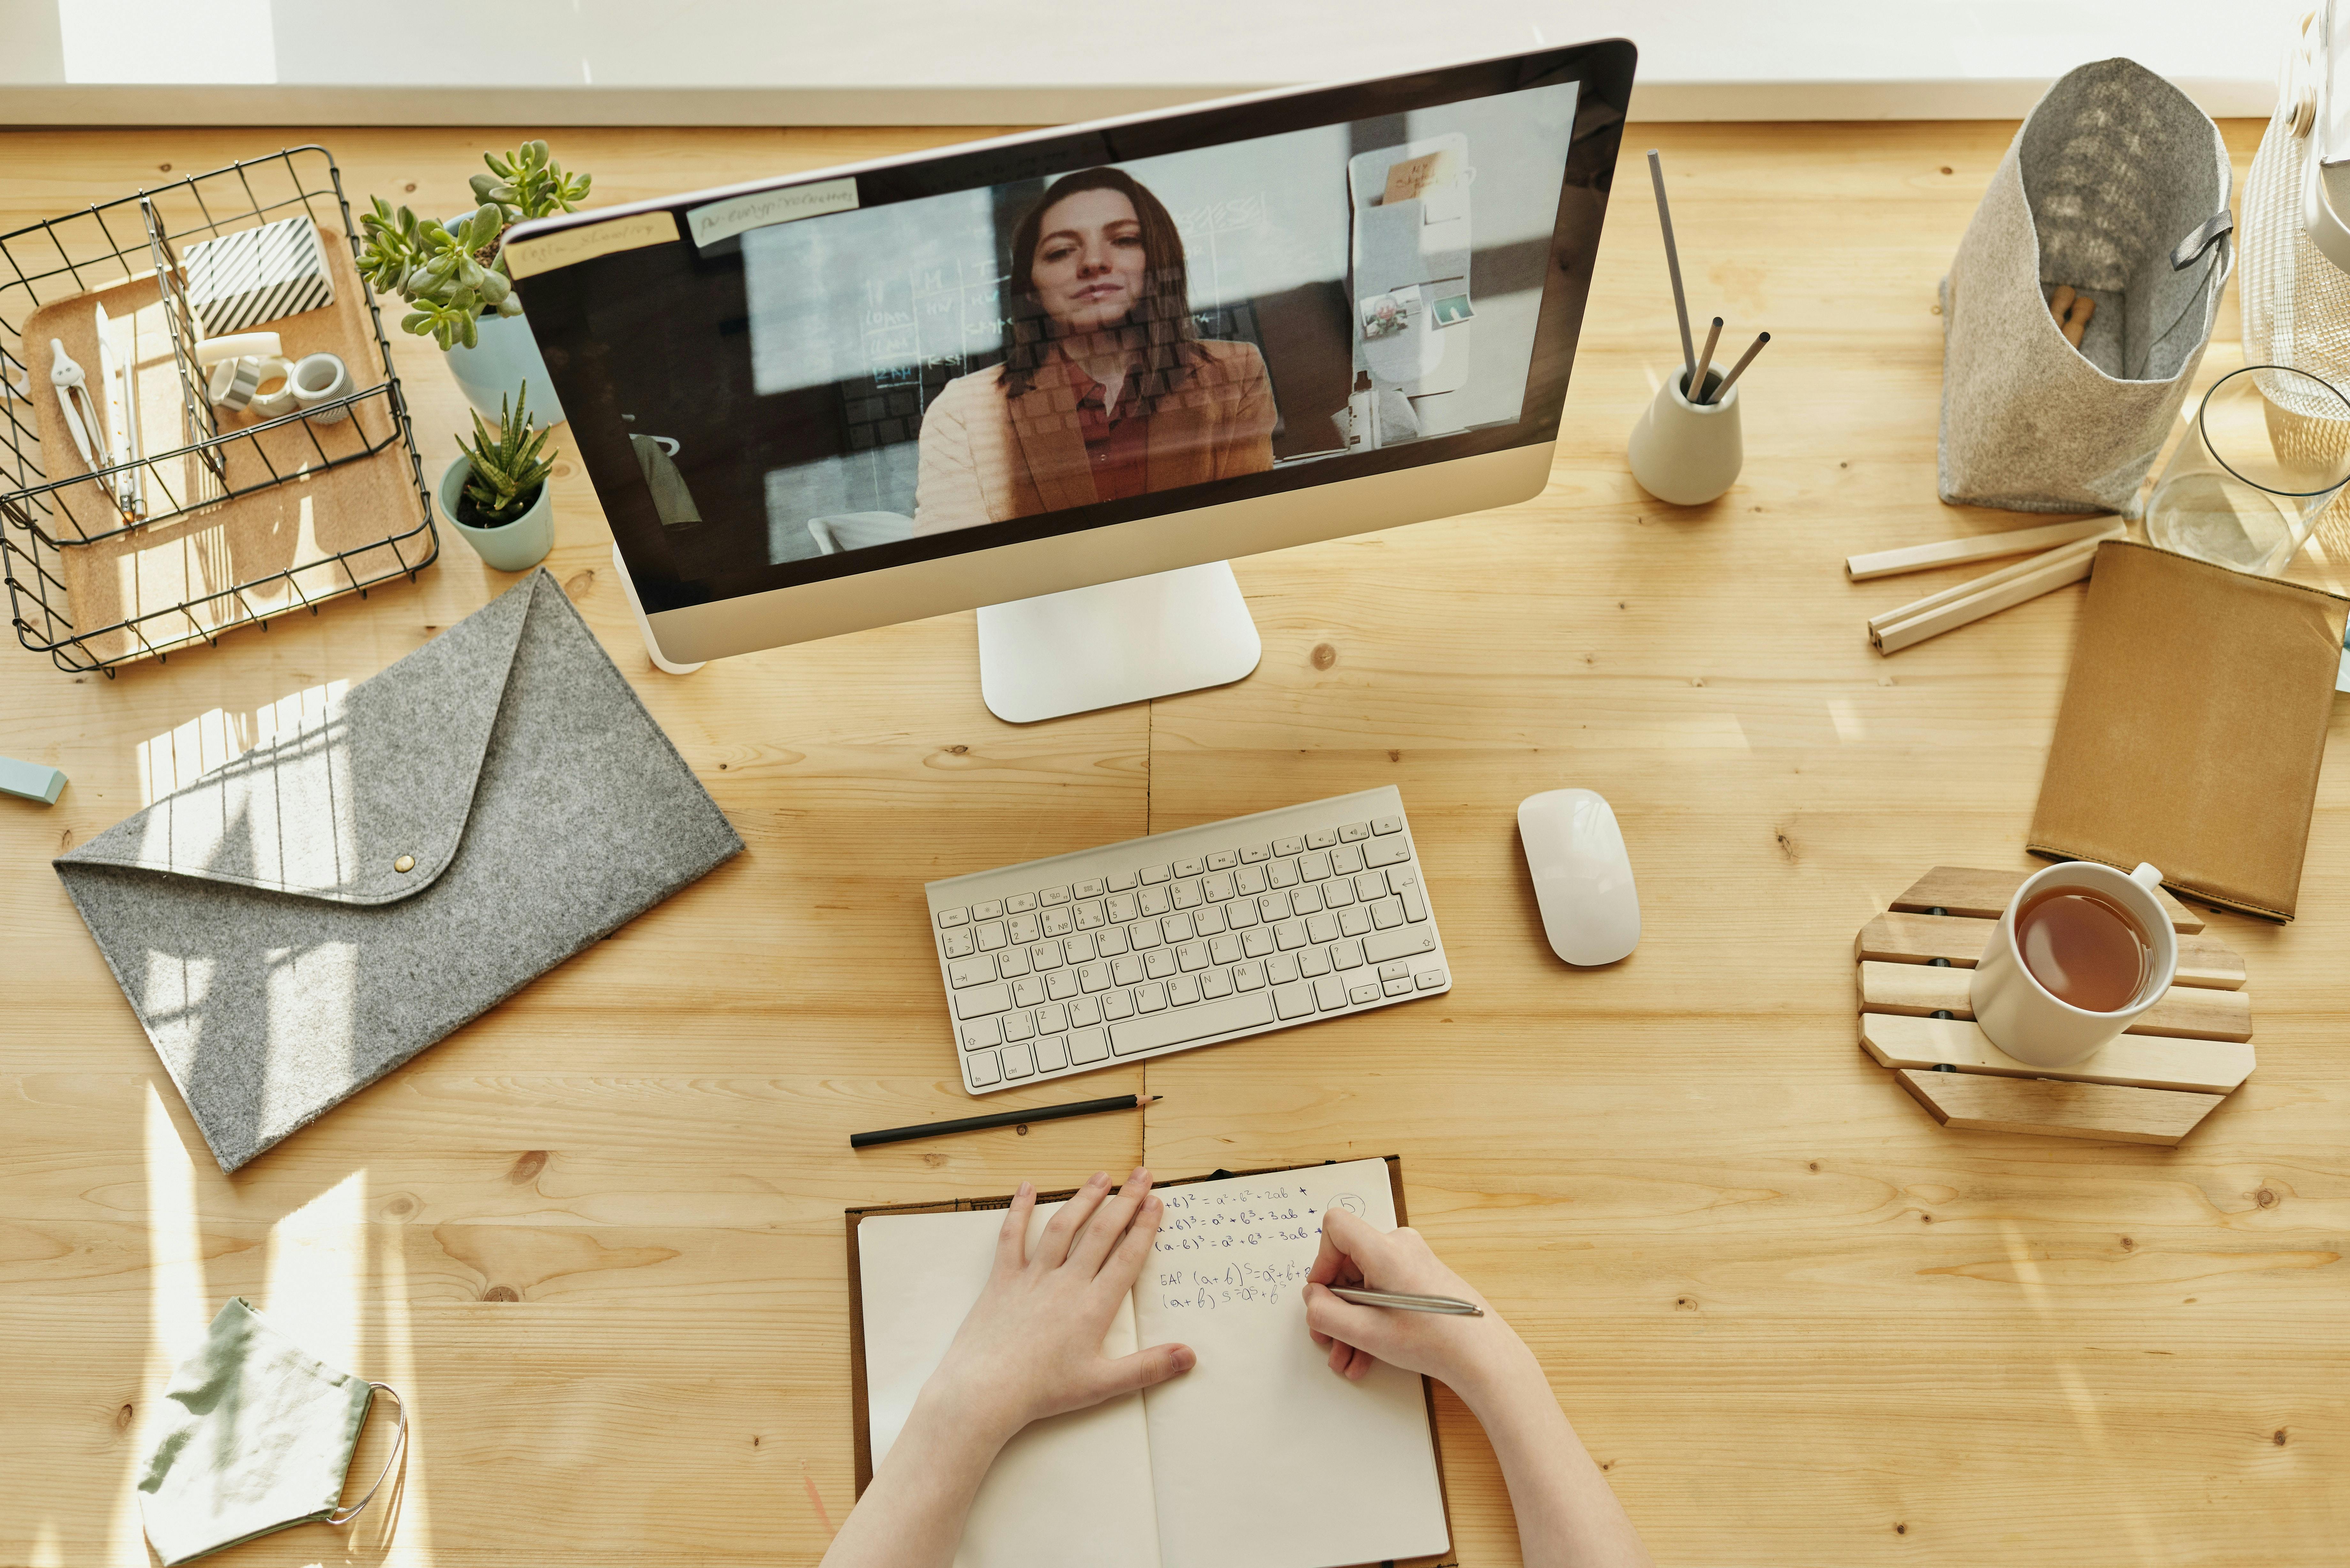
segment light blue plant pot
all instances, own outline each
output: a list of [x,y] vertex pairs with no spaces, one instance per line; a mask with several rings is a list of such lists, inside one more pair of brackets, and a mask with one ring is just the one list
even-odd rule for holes
[[470,459],[461,456],[449,464],[439,487],[439,499],[443,517],[492,569],[516,573],[534,567],[550,553],[554,541],[554,515],[551,483],[543,483],[535,501],[521,517],[499,526],[485,529],[469,525],[458,520],[457,508],[462,490],[470,472]]
[[487,316],[477,321],[477,346],[470,348],[460,344],[443,351],[448,367],[470,404],[492,423],[500,418],[502,403],[510,402],[527,381],[527,402],[535,423],[545,429],[563,421],[566,417],[525,316]]

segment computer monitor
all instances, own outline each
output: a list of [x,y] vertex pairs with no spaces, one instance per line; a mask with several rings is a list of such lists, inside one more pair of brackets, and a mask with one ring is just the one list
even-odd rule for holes
[[690,662],[980,606],[983,692],[997,714],[1022,722],[1241,679],[1261,650],[1228,558],[1527,500],[1546,483],[1634,72],[1634,47],[1614,40],[1070,126],[524,223],[507,238],[508,265],[660,657]]

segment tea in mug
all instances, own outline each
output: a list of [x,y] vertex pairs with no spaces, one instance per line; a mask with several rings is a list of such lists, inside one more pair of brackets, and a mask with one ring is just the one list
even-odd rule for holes
[[2117,902],[2099,893],[2083,888],[2056,887],[2042,892],[2017,912],[2014,924],[2016,948],[2029,971],[2051,994],[2074,1007],[2092,1012],[2118,1012],[2135,1002],[2154,964],[2155,949],[2136,917]]

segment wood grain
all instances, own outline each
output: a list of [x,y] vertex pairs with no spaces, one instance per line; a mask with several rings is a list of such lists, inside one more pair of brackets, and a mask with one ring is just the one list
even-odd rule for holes
[[[1862,1010],[1927,1015],[1942,1011],[1962,1019],[1973,1018],[1969,992],[1970,971],[1914,964],[1865,961],[1858,965]],[[2160,1001],[2128,1026],[2127,1033],[2181,1036],[2244,1042],[2253,1037],[2250,993],[2174,985]]]
[[[1893,912],[1873,918],[1862,929],[1856,940],[1856,959],[1925,964],[1942,958],[1957,968],[1976,967],[1996,925],[1991,919]],[[2241,988],[2247,977],[2242,957],[2208,936],[2178,936],[2175,984],[2190,987],[2230,990]]]
[[[1936,867],[1888,905],[1896,911],[1926,912],[1939,907],[1950,916],[1998,917],[2032,871],[2005,873],[1951,867]],[[2159,887],[2154,895],[2170,915],[2176,932],[2193,934],[2205,930],[2205,919]]]
[[2090,1136],[2116,1142],[2176,1147],[2221,1100],[2221,1096],[2043,1079],[2023,1079],[1902,1069],[1895,1075],[1943,1125],[1960,1129],[2077,1137]]
[[2246,1043],[2124,1034],[2079,1064],[2059,1070],[2022,1063],[1999,1049],[1974,1022],[1872,1012],[1859,1014],[1861,1044],[1882,1066],[1930,1070],[1946,1063],[1962,1072],[2227,1094],[2241,1085],[2255,1066],[2252,1048]]
[[[1523,1332],[1660,1562],[1808,1565],[2217,1563],[2333,1568],[2350,1511],[2350,1327],[2342,1312],[2350,1138],[2350,719],[2334,718],[2295,923],[2210,917],[2261,979],[2261,1068],[2178,1149],[1940,1130],[1852,1041],[1851,935],[1931,863],[2037,867],[2022,848],[2070,652],[2080,590],[2056,592],[1883,662],[1853,632],[1884,592],[1846,581],[1845,556],[2033,522],[1934,500],[1942,275],[2012,125],[1641,126],[1608,220],[1550,490],[1527,505],[1236,562],[1266,649],[1258,672],[1231,688],[1018,730],[985,713],[967,614],[718,662],[683,680],[652,670],[627,618],[592,493],[566,458],[551,568],[751,846],[748,854],[485,1016],[237,1175],[220,1178],[46,862],[260,734],[286,705],[377,670],[507,586],[452,540],[420,582],[104,680],[74,680],[20,650],[0,692],[0,750],[71,776],[58,805],[0,809],[0,1563],[144,1568],[130,1486],[177,1347],[239,1292],[333,1357],[412,1395],[416,1428],[394,1532],[299,1531],[237,1548],[237,1568],[567,1561],[598,1568],[814,1563],[851,1492],[842,1209],[1074,1181],[1144,1158],[1171,1175],[1361,1153],[1404,1156],[1414,1225]],[[1404,791],[1456,977],[1445,997],[1024,1092],[1021,1103],[1147,1090],[1170,1096],[1148,1111],[850,1153],[849,1131],[964,1115],[921,917],[923,880],[1390,782]],[[6,133],[0,228],[301,140],[332,147],[349,192],[452,208],[503,130],[209,130]],[[1658,505],[1624,472],[1623,441],[1679,353],[1640,153],[1662,148],[1693,306],[1775,339],[1742,384],[1749,456],[1739,485],[1704,509]],[[1524,795],[1576,784],[1609,797],[1631,846],[1647,934],[1621,965],[1571,972],[1545,948],[1511,815]],[[613,203],[956,140],[958,131],[565,130],[550,138]],[[1500,1473],[1466,1408],[1440,1392],[1444,1467],[1464,1565],[1519,1561]],[[463,404],[429,342],[394,343],[431,476],[452,453]],[[2231,299],[2199,383],[2241,362]],[[2261,128],[2230,124],[2238,190]],[[2312,581],[2350,558],[2331,523]]]

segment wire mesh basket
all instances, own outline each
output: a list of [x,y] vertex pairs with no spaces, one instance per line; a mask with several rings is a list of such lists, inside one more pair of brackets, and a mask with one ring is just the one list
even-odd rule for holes
[[[416,573],[438,557],[429,491],[375,298],[356,273],[334,269],[365,311],[366,362],[349,363],[351,390],[273,419],[225,428],[206,395],[182,253],[188,245],[307,214],[327,245],[358,246],[338,169],[327,149],[312,144],[236,163],[0,235],[0,556],[18,639],[69,672],[103,670],[200,642],[215,644],[223,632],[300,609]],[[52,397],[53,348],[25,339],[37,312],[151,279],[168,341],[183,441],[119,461],[116,446],[94,452],[87,472],[45,473],[36,400]],[[167,603],[76,603],[70,584],[88,580],[93,565],[207,518],[232,515],[239,503],[286,486],[317,487],[322,476],[369,464],[393,463],[397,483],[377,469],[382,494],[398,502],[303,553],[250,571],[231,554],[190,546],[201,567]]]

